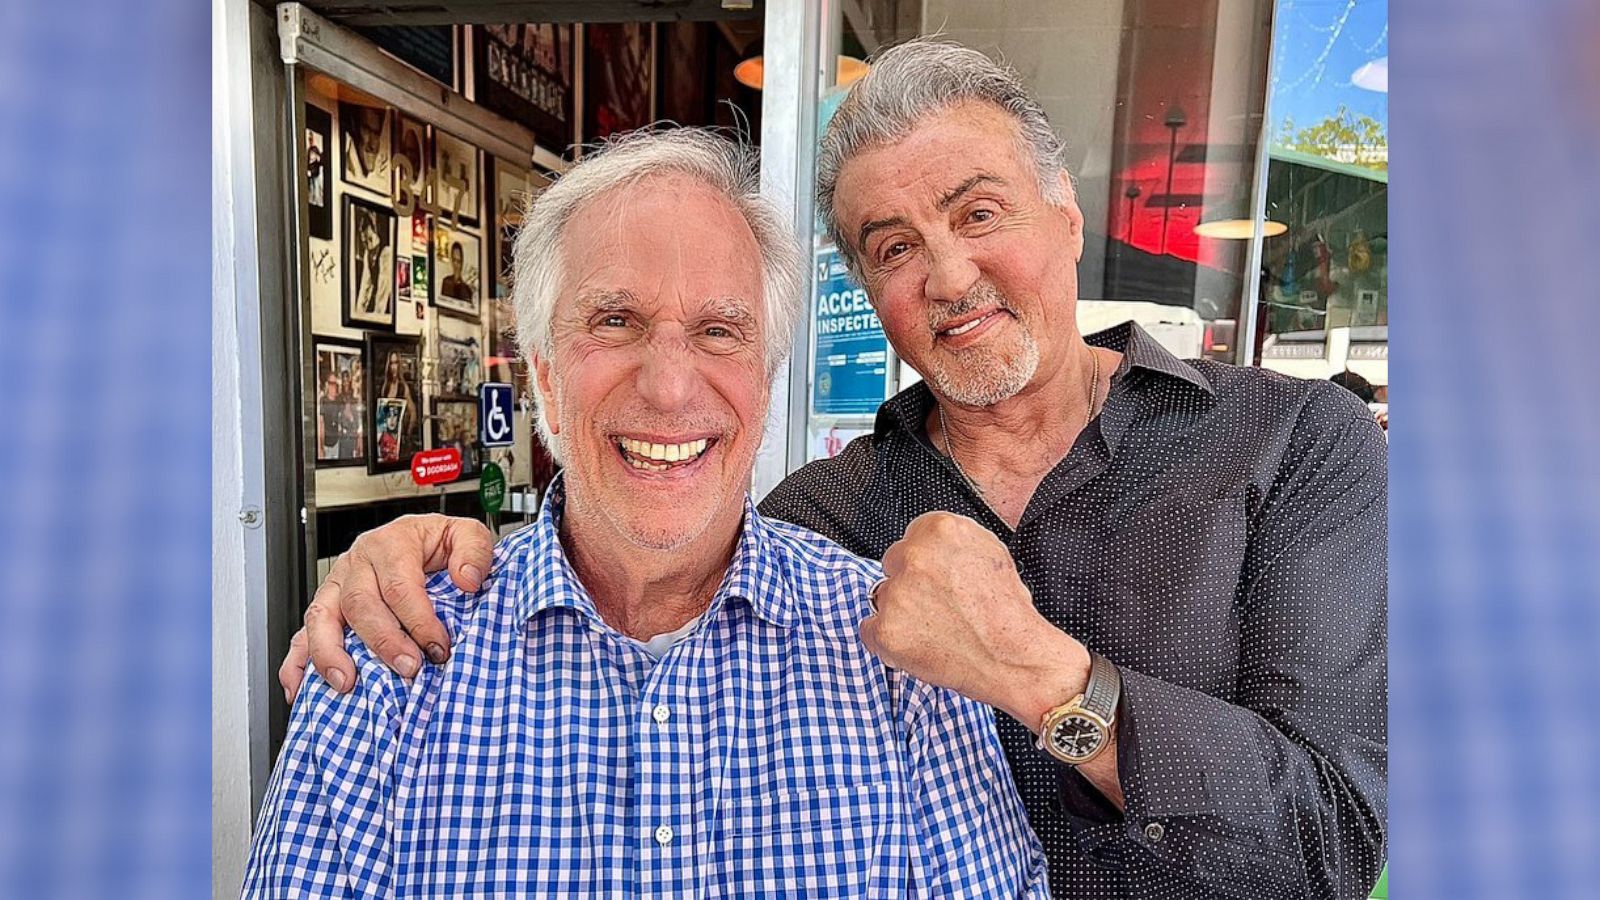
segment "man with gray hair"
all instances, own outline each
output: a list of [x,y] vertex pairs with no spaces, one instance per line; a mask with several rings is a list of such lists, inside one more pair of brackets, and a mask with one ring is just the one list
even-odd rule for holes
[[[852,88],[825,133],[818,164],[819,209],[835,242],[866,290],[897,353],[927,379],[883,404],[873,433],[791,475],[761,503],[763,513],[816,530],[862,556],[881,559],[887,577],[860,638],[887,665],[995,707],[1001,740],[1032,824],[1045,845],[1055,895],[1089,900],[1247,897],[1269,900],[1366,897],[1384,861],[1386,796],[1386,443],[1366,407],[1336,386],[1208,360],[1178,360],[1132,323],[1084,338],[1074,318],[1085,226],[1054,130],[1017,75],[967,47],[919,40],[886,51]],[[425,569],[446,565],[465,583],[488,542],[479,525],[419,518],[364,535],[331,575],[306,618],[318,666],[348,666],[337,651],[343,617],[386,648],[385,659],[404,667],[408,654],[445,654],[429,610],[413,595]],[[373,571],[387,573],[382,600]]]
[[499,542],[484,582],[469,594],[439,578],[428,588],[455,646],[452,659],[399,677],[355,637],[348,646],[363,677],[348,694],[313,673],[300,696],[261,813],[243,892],[248,897],[763,896],[1047,897],[1046,863],[1007,772],[988,707],[881,666],[856,634],[881,568],[808,531],[759,516],[745,493],[765,420],[771,376],[787,349],[802,302],[798,248],[776,211],[756,194],[757,171],[747,151],[711,133],[685,130],[627,137],[591,154],[531,204],[516,243],[518,336],[535,372],[548,444],[565,466],[536,523]]

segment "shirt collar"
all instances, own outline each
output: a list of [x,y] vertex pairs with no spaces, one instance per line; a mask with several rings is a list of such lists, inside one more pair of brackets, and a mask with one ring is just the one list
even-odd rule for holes
[[[528,558],[521,582],[514,585],[515,594],[514,611],[519,622],[552,608],[570,608],[603,625],[591,598],[567,558],[558,535],[565,507],[564,475],[559,473],[548,489],[528,549]],[[732,561],[703,619],[708,619],[735,597],[749,603],[757,616],[779,627],[790,628],[796,621],[795,601],[783,576],[783,569],[776,558],[773,529],[757,512],[751,498],[746,493],[744,519]]]
[[1174,355],[1136,323],[1130,321],[1096,333],[1084,338],[1089,345],[1118,351],[1124,355],[1116,375],[1124,375],[1136,368],[1186,382],[1211,396],[1215,395],[1214,387],[1198,369]]
[[[1215,392],[1209,380],[1195,367],[1175,356],[1137,324],[1130,321],[1090,335],[1084,339],[1091,346],[1116,350],[1122,354],[1122,361],[1113,377],[1123,377],[1137,369],[1187,383],[1213,397]],[[919,381],[883,403],[878,410],[874,427],[874,437],[881,439],[898,429],[920,435],[927,417],[932,411],[935,400],[925,382]]]

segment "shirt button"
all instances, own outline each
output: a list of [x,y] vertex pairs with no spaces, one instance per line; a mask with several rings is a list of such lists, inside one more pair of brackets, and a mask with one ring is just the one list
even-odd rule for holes
[[667,825],[661,825],[655,831],[654,836],[657,843],[664,846],[672,841],[674,834],[673,829]]
[[1153,843],[1161,841],[1164,836],[1164,828],[1159,822],[1151,822],[1145,826],[1143,833],[1148,840]]
[[664,704],[657,704],[652,711],[652,717],[658,723],[665,724],[670,717],[670,709]]

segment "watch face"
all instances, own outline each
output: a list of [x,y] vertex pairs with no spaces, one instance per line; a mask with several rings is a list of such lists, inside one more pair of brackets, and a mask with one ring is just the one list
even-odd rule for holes
[[1051,731],[1050,742],[1059,754],[1074,759],[1081,759],[1092,755],[1102,746],[1106,736],[1100,725],[1088,717],[1080,715],[1069,715],[1059,721]]

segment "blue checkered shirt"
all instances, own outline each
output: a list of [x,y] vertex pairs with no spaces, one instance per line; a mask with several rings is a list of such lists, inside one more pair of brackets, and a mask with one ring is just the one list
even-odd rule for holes
[[761,518],[750,504],[732,564],[695,633],[654,662],[642,647],[603,622],[559,546],[560,483],[536,523],[500,541],[486,587],[470,596],[437,575],[428,588],[454,640],[453,657],[443,666],[425,665],[413,683],[400,679],[354,637],[349,644],[360,672],[359,687],[341,697],[314,673],[303,686],[260,816],[243,891],[246,897],[773,897],[1047,897],[1045,857],[1025,818],[987,707],[883,668],[861,645],[856,631],[879,567],[806,530]]

